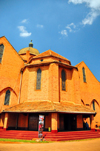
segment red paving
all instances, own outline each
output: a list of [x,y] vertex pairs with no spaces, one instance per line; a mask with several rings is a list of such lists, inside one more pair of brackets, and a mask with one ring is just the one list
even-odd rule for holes
[[[89,130],[87,131],[79,131],[63,132],[54,133],[48,132],[43,132],[43,135],[46,140],[51,141],[59,141],[74,140],[84,139],[95,138],[100,138],[100,132],[98,131]],[[30,131],[14,130],[0,130],[0,138],[4,138],[19,139],[23,139],[28,140],[37,139],[38,137],[38,131]]]

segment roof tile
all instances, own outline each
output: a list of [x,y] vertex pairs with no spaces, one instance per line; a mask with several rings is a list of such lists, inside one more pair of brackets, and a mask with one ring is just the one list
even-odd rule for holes
[[55,103],[48,101],[43,101],[39,102],[27,102],[21,103],[15,106],[5,109],[3,112],[58,112],[73,113],[85,113],[90,114],[94,114],[96,113],[92,110],[80,104],[79,105],[77,104],[70,103],[66,102],[56,103],[55,101]]

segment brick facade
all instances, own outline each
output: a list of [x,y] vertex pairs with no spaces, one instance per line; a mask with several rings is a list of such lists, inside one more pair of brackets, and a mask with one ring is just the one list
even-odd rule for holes
[[[1,81],[0,89],[0,128],[21,129],[29,129],[29,123],[32,118],[38,122],[38,118],[39,114],[45,115],[45,130],[48,130],[49,126],[53,132],[68,130],[76,130],[84,128],[83,123],[88,123],[89,128],[95,128],[95,126],[100,126],[100,83],[94,76],[87,66],[83,61],[75,66],[71,66],[71,62],[67,59],[54,52],[49,50],[37,55],[33,54],[29,54],[29,50],[24,54],[19,55],[9,42],[5,37],[0,37],[0,44],[4,44],[4,51],[1,64],[0,62],[0,83]],[[24,103],[27,102],[38,102],[38,107],[41,102],[48,102],[48,109],[45,113],[45,107],[39,110],[33,111],[32,112],[26,108],[24,108]],[[36,90],[37,69],[41,69],[41,84],[40,89]],[[5,95],[8,88],[11,92],[10,96],[9,105],[4,105]],[[65,90],[62,90],[62,77],[61,73],[63,69],[66,73],[65,82]],[[86,82],[83,81],[83,76],[82,69],[84,66],[86,77]],[[60,103],[66,103],[70,103],[70,106],[64,106],[62,109],[60,106]],[[23,107],[20,109],[20,105],[18,110],[13,110],[12,111],[13,107],[22,104]],[[88,111],[79,111],[79,107],[76,106],[79,106],[86,109]],[[95,111],[93,111],[93,100],[95,103]],[[52,109],[49,108],[49,103],[51,101]],[[73,108],[71,111],[70,109],[72,104]],[[94,112],[98,113],[95,116]],[[57,109],[57,103],[59,106]],[[54,102],[56,105],[55,107]]]

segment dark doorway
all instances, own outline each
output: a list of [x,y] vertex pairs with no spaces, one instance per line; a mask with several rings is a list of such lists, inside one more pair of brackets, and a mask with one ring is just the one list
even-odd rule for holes
[[72,131],[76,130],[76,115],[72,114],[65,114],[64,117],[64,130],[68,131]]
[[28,126],[30,131],[31,130],[37,131],[38,130],[38,126],[39,116],[34,114],[29,114],[29,126]]

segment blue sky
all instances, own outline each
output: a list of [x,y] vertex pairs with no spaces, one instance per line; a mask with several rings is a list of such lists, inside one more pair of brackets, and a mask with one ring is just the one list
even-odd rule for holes
[[100,0],[0,0],[0,37],[5,36],[17,51],[25,47],[28,47],[29,42],[33,39],[34,48],[37,48],[39,51],[41,53],[49,49],[54,51],[65,57],[71,61],[72,65],[75,65],[82,61],[84,61],[89,68],[98,80],[100,81]]

